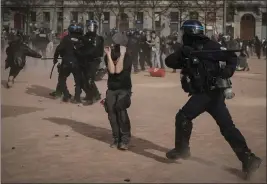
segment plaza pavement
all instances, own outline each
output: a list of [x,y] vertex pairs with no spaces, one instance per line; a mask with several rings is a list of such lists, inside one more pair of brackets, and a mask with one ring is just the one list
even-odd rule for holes
[[[49,74],[52,64],[52,60],[46,62],[39,60],[28,59],[27,67],[19,76],[13,88],[7,90],[4,86],[8,72],[1,69],[2,82],[1,93],[2,100],[1,111],[2,115],[1,130],[2,151],[1,156],[2,167],[1,171],[2,182],[10,182],[15,183],[24,182],[28,183],[67,182],[77,183],[84,182],[113,182],[117,183],[140,182],[171,183],[169,182],[236,183],[244,182],[240,177],[241,164],[232,151],[228,144],[221,135],[218,127],[213,119],[206,112],[195,119],[191,142],[192,157],[188,160],[179,160],[175,162],[168,161],[165,157],[165,152],[174,147],[174,118],[176,113],[188,99],[187,95],[182,91],[179,80],[179,73],[175,74],[168,72],[165,78],[152,78],[145,72],[132,75],[133,85],[132,105],[129,110],[132,128],[132,140],[130,150],[125,152],[110,148],[111,132],[107,116],[102,106],[98,103],[88,107],[80,105],[66,104],[50,98],[48,94],[56,87],[57,75],[56,69],[50,81]],[[250,148],[264,160],[258,171],[248,183],[266,183],[266,60],[249,59],[251,70],[247,72],[237,72],[232,80],[236,97],[226,101],[236,125],[244,135]],[[103,97],[105,96],[106,78],[97,83]],[[73,93],[73,80],[71,76],[68,81],[69,90]]]

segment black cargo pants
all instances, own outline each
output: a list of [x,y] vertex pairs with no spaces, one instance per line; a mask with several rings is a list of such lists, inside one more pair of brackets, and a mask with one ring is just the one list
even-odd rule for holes
[[135,51],[131,52],[130,58],[132,59],[132,63],[134,70],[134,72],[137,72],[138,70],[138,51]]
[[61,63],[59,75],[58,81],[59,79],[59,85],[63,94],[66,98],[70,96],[69,90],[68,90],[66,82],[68,77],[69,77],[71,73],[73,74],[75,85],[75,93],[74,98],[79,101],[82,90],[81,92],[81,88],[82,76],[80,69],[78,65],[66,64],[63,63],[62,65]]
[[95,85],[95,80],[96,74],[100,64],[101,60],[102,59],[98,58],[96,59],[95,59],[91,62],[86,63],[85,68],[83,71],[83,76],[84,74],[83,81],[83,88],[86,94],[86,99],[88,100],[92,100],[98,96],[100,95],[100,93],[98,89],[96,83]]
[[10,69],[9,73],[9,77],[13,77],[13,80],[16,78],[22,69],[24,67],[11,66]]
[[[245,139],[239,130],[235,126],[233,122],[232,118],[225,103],[225,99],[222,91],[216,90],[218,91],[212,91],[208,94],[200,94],[192,95],[188,101],[176,115],[176,133],[175,131],[176,136],[175,140],[176,144],[176,149],[179,149],[179,142],[183,148],[189,147],[189,140],[191,135],[192,127],[192,123],[191,121],[197,117],[205,111],[209,113],[215,120],[220,129],[221,134],[223,135],[225,139],[230,145],[233,150],[236,154],[239,160],[243,162],[245,158],[245,153],[251,153],[248,147]],[[181,120],[183,116],[185,118],[182,122]],[[183,125],[187,123],[189,125]]]
[[105,105],[105,109],[108,114],[108,119],[109,119],[112,130],[113,137],[115,141],[121,142],[125,144],[128,144],[130,140],[131,134],[131,129],[130,120],[127,112],[127,108],[129,108],[131,103],[131,91],[129,90],[107,90],[106,94]]
[[139,52],[139,61],[141,69],[141,70],[145,70],[145,63],[151,68],[152,66],[150,52],[149,50],[142,50],[142,52]]

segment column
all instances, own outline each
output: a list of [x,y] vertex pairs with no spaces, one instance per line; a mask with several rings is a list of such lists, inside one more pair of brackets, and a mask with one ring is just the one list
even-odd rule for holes
[[63,29],[67,29],[70,23],[70,9],[64,8],[63,17]]
[[143,28],[146,29],[152,29],[152,19],[147,12],[144,12],[144,21]]
[[111,29],[116,27],[116,15],[112,12],[110,12],[110,22],[109,26],[110,24],[110,29]]

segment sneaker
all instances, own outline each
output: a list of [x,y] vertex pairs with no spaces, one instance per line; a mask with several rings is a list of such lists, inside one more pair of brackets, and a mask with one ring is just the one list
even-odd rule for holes
[[246,180],[250,179],[252,173],[256,171],[259,168],[262,161],[261,159],[253,154],[250,154],[247,158],[245,162],[243,162],[242,166],[242,170],[244,174],[244,179]]
[[129,144],[127,143],[120,143],[119,145],[119,149],[124,150],[128,150],[129,148]]
[[111,148],[118,148],[119,145],[117,140],[114,140],[110,145]]
[[179,150],[175,148],[166,153],[166,157],[171,160],[176,160],[180,158],[185,159],[189,158],[191,155],[189,147],[188,149],[180,150]]
[[11,88],[13,86],[13,82],[12,81],[8,81],[6,85],[7,88]]

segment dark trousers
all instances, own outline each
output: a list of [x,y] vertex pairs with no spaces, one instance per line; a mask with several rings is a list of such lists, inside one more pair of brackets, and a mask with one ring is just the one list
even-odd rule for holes
[[131,95],[131,91],[127,90],[114,90],[116,91],[111,90],[107,90],[106,94],[105,107],[106,111],[108,114],[108,119],[109,119],[112,130],[114,140],[128,144],[130,140],[131,134],[131,129],[130,120],[126,109],[130,107],[131,101],[130,97]]
[[152,67],[151,58],[150,51],[141,51],[143,52],[139,52],[139,61],[141,69],[141,70],[145,70],[145,61],[147,64],[150,68]]
[[[221,91],[214,91],[209,94],[198,94],[191,96],[187,103],[183,106],[181,110],[186,118],[190,121],[194,119],[204,112],[208,112],[215,120],[220,129],[221,134],[223,135],[225,139],[230,145],[233,150],[236,154],[240,161],[244,161],[246,152],[250,152],[245,139],[239,130],[235,126],[233,122],[232,118],[225,103],[225,99]],[[187,132],[190,132],[187,144],[189,144],[190,135],[191,133],[192,127],[191,125],[191,130],[187,130]],[[176,134],[177,139],[180,137]],[[179,142],[179,140],[176,141]],[[180,131],[175,131],[178,132]]]
[[132,52],[130,56],[130,57],[132,60],[132,62],[134,69],[135,72],[138,71],[138,52]]
[[89,100],[93,100],[95,97],[100,95],[100,93],[95,82],[96,73],[99,67],[101,60],[95,60],[94,62],[86,63],[82,71],[83,73],[83,79],[82,81],[83,85],[82,87],[86,94],[86,99]]
[[81,72],[79,67],[74,65],[74,66],[69,65],[61,64],[61,66],[59,74],[59,85],[63,94],[66,98],[70,96],[69,90],[68,90],[66,82],[68,77],[69,77],[72,72],[74,78],[75,84],[75,93],[74,98],[76,99],[80,99],[81,91],[81,85],[82,79]]
[[165,64],[163,58],[162,57],[164,53],[163,51],[160,51],[160,64],[162,69],[166,68],[165,67]]
[[261,57],[261,48],[256,48],[255,51],[258,58],[259,60]]
[[13,77],[14,80],[18,75],[22,69],[22,67],[11,66],[10,69],[9,73],[9,77]]

